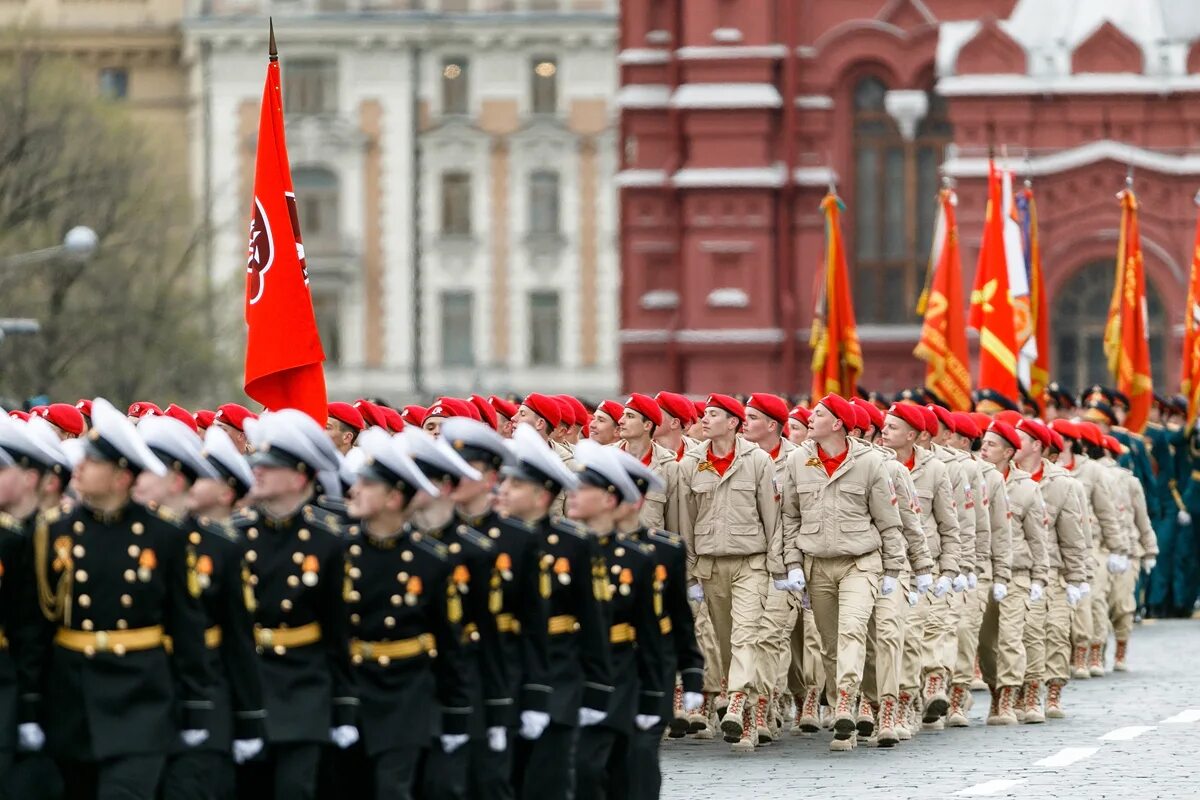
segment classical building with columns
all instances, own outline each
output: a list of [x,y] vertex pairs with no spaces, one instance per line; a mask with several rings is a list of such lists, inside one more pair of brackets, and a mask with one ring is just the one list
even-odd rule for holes
[[599,397],[617,390],[616,124],[616,3],[612,0],[207,0],[185,19],[184,35],[196,101],[192,118],[193,188],[216,233],[209,269],[219,280],[238,281],[243,271],[259,107],[266,64],[268,15],[273,15],[281,62],[288,144],[316,310],[326,350],[330,397],[378,395],[397,402],[445,393],[556,391]]
[[622,381],[626,389],[807,391],[810,380],[808,339],[825,236],[818,203],[832,184],[847,204],[843,225],[865,361],[864,386],[886,392],[922,383],[924,366],[910,355],[920,333],[916,304],[925,276],[942,180],[956,183],[963,263],[968,285],[974,273],[984,214],[988,147],[1035,190],[1052,328],[1052,373],[1071,388],[1106,379],[1102,338],[1117,249],[1119,210],[1115,197],[1130,170],[1140,199],[1156,384],[1168,394],[1178,384],[1178,353],[1197,213],[1193,200],[1200,180],[1200,5],[1173,0],[855,0],[820,4],[788,0],[623,0],[618,60],[620,68],[621,322]]

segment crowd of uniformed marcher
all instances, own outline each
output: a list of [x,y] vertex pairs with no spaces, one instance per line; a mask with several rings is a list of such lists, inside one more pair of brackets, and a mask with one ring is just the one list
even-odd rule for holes
[[[331,402],[325,428],[297,409],[253,414],[237,403],[198,413],[139,401],[123,413],[101,398],[0,415],[0,797],[135,800],[139,798],[657,798],[661,787],[659,748],[670,739],[723,737],[737,752],[752,752],[783,734],[832,734],[831,750],[892,746],[921,732],[971,725],[974,690],[988,692],[987,724],[1039,723],[1066,715],[1062,691],[1070,679],[1103,676],[1112,640],[1112,669],[1124,670],[1143,575],[1154,573],[1159,531],[1176,546],[1190,536],[1191,443],[1177,402],[1165,402],[1144,437],[1121,428],[1127,399],[1099,386],[1078,401],[1052,384],[1045,408],[982,391],[974,413],[951,412],[914,389],[894,397],[830,395],[794,406],[774,395],[686,397],[666,391],[588,406],[571,396],[441,398],[430,407]],[[1189,614],[1196,589],[1169,577],[1159,612]]]

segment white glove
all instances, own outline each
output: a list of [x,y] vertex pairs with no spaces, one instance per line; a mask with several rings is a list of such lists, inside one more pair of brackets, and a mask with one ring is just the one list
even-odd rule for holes
[[909,591],[907,594],[907,601],[911,608],[917,605],[919,597],[918,593],[915,591]]
[[521,726],[520,729],[520,736],[527,740],[535,740],[540,737],[550,722],[549,714],[538,711],[527,710],[520,713]]
[[1152,557],[1149,557],[1142,560],[1142,569],[1147,573],[1152,572],[1156,564],[1156,558]]
[[38,723],[33,722],[19,724],[18,729],[18,749],[23,752],[35,752],[39,751],[44,747],[45,741],[45,736],[44,732]]
[[787,581],[789,590],[796,593],[803,592],[806,587],[806,581],[802,569],[798,568],[793,568],[788,571]]
[[601,723],[607,716],[608,713],[585,707],[580,707],[578,715],[578,719],[580,727],[588,727]]
[[888,596],[895,591],[898,585],[898,580],[893,577],[884,575],[882,583],[881,592],[882,596]]
[[773,579],[773,586],[776,591],[789,591],[790,585],[786,578],[782,579]]
[[330,737],[333,743],[340,749],[344,750],[354,745],[359,739],[359,732],[356,726],[350,725],[343,725],[331,729],[330,733]]
[[1090,585],[1086,582],[1084,582],[1079,585],[1079,593],[1081,598],[1090,595]]
[[1029,595],[1031,602],[1040,602],[1044,596],[1043,586],[1037,581],[1031,583]]
[[1177,515],[1177,520],[1179,524],[1185,526],[1191,524],[1192,519],[1189,513],[1185,510],[1180,510]]
[[698,583],[688,587],[687,592],[688,600],[694,602],[702,602],[704,598],[704,594],[702,586]]
[[240,740],[233,740],[233,756],[235,763],[240,765],[254,758],[262,752],[264,745],[264,741],[261,737],[252,739]]
[[180,737],[184,744],[189,747],[197,747],[209,739],[209,731],[202,729],[190,729],[181,731]]
[[993,599],[997,602],[1003,601],[1007,595],[1007,588],[1005,584],[997,582],[993,584]]
[[1127,564],[1123,566],[1121,561],[1124,557],[1116,553],[1110,553],[1106,563],[1108,571],[1113,574],[1119,574],[1125,571]]
[[972,590],[976,589],[978,583],[978,579],[977,575],[973,571],[967,575],[967,582],[968,588]]
[[933,583],[932,575],[929,573],[915,575],[915,588],[918,593],[924,593],[929,590]]
[[660,722],[661,717],[657,715],[647,715],[639,714],[635,716],[635,723],[639,730],[648,731]]
[[934,597],[939,599],[952,590],[952,584],[951,579],[945,576],[939,577],[934,586],[932,592]]
[[954,578],[952,583],[953,589],[956,593],[961,593],[967,590],[969,586],[968,576],[961,573]]
[[456,734],[450,735],[444,734],[439,737],[443,750],[447,754],[451,754],[469,741],[469,735],[465,734]]
[[684,710],[689,713],[696,711],[703,705],[703,694],[694,692],[683,692],[682,702]]
[[1081,599],[1082,595],[1080,588],[1074,585],[1068,584],[1066,587],[1066,594],[1068,605],[1073,608],[1077,606]]
[[507,732],[505,727],[500,726],[486,728],[489,749],[494,752],[504,752],[507,746]]

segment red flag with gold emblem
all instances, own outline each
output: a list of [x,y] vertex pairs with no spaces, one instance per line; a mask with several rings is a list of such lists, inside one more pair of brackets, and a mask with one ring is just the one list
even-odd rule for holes
[[[1181,383],[1181,390],[1188,403],[1187,419],[1189,428],[1194,427],[1200,407],[1200,217],[1198,217],[1189,279],[1182,354]],[[1200,192],[1196,200],[1200,206]]]
[[246,272],[245,317],[248,329],[243,386],[246,394],[270,410],[294,408],[304,411],[324,426],[327,416],[327,396],[323,367],[324,355],[313,308],[285,140],[280,70],[271,35],[271,54],[261,106]]
[[1153,390],[1149,344],[1148,314],[1145,292],[1145,275],[1138,223],[1138,203],[1131,186],[1119,194],[1122,212],[1114,286],[1104,338],[1104,350],[1118,389],[1129,398],[1130,405],[1123,427],[1140,434],[1146,424],[1153,401]]
[[913,354],[926,362],[925,387],[954,411],[970,411],[972,406],[961,264],[955,208],[957,199],[953,190],[943,189],[939,196],[939,210],[930,260],[931,278],[927,294],[923,295],[917,312],[925,314],[921,337]]
[[1029,395],[1041,403],[1049,381],[1050,367],[1049,309],[1046,301],[1045,284],[1040,252],[1036,205],[1032,187],[1027,184],[1021,195],[1023,202],[1023,229],[1025,233],[1030,290],[1030,311],[1032,318],[1033,337],[1036,344],[1037,355],[1030,367]]
[[835,193],[829,192],[820,204],[826,219],[826,247],[822,275],[810,340],[812,349],[813,397],[818,398],[830,392],[849,397],[857,392],[857,380],[862,370],[862,355],[857,333],[851,290],[840,226],[840,216],[845,206]]
[[1001,180],[993,162],[989,161],[988,197],[983,235],[971,300],[968,324],[980,333],[980,371],[978,385],[980,389],[992,389],[1014,400],[1019,396],[1017,377],[1017,341],[1005,248]]

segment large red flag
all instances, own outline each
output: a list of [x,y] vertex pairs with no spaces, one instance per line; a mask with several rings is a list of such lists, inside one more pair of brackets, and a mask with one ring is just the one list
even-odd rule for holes
[[[1194,427],[1200,407],[1200,219],[1198,217],[1189,279],[1182,354],[1181,385],[1182,394],[1187,398],[1188,407],[1187,416],[1188,428]],[[1200,194],[1196,200],[1200,205]]]
[[988,200],[982,241],[971,300],[968,324],[980,333],[980,367],[979,388],[994,390],[1015,401],[1018,397],[1017,368],[1017,342],[1004,241],[1004,212],[1000,177],[993,162],[989,163]]
[[927,363],[925,386],[954,411],[967,411],[971,410],[971,387],[964,308],[964,296],[955,207],[957,201],[952,189],[942,189],[939,198],[939,212],[930,262],[932,273],[928,295],[923,295],[917,312],[925,315],[921,336],[913,354]]
[[1120,193],[1122,214],[1114,286],[1104,338],[1104,348],[1109,368],[1117,383],[1117,389],[1129,397],[1130,406],[1123,425],[1135,433],[1141,433],[1148,419],[1153,399],[1144,267],[1138,223],[1138,203],[1131,187]]
[[857,379],[863,368],[862,354],[858,338],[844,245],[840,229],[840,213],[844,207],[839,197],[830,191],[820,204],[826,218],[826,251],[810,341],[813,351],[813,400],[818,399],[828,393],[836,393],[846,397],[852,397],[857,391]]
[[304,411],[324,426],[327,416],[327,398],[323,366],[324,356],[313,308],[285,140],[279,63],[273,53],[268,68],[261,108],[248,248],[245,311],[247,342],[244,373],[244,389],[246,394],[270,410],[290,407]]
[[1026,246],[1030,288],[1030,309],[1032,318],[1033,334],[1037,352],[1036,358],[1030,369],[1029,393],[1040,405],[1049,380],[1050,368],[1049,349],[1049,309],[1046,299],[1044,278],[1040,254],[1036,205],[1032,187],[1027,185],[1022,194],[1025,204],[1027,235]]

